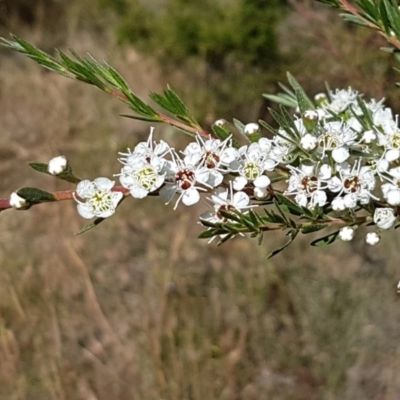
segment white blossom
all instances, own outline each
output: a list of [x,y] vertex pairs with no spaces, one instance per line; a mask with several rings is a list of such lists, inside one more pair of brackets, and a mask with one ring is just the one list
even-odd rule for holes
[[115,210],[119,202],[123,196],[122,192],[111,191],[114,185],[114,182],[107,178],[103,177],[98,177],[94,181],[84,180],[78,183],[76,191],[74,194],[75,199],[78,204],[77,206],[78,212],[83,218],[90,219],[94,217],[99,218],[105,218],[109,217],[115,213]]
[[166,167],[165,185],[160,190],[160,196],[167,201],[167,205],[171,201],[175,194],[179,194],[178,198],[174,207],[175,210],[182,199],[183,204],[189,206],[197,203],[200,199],[200,195],[199,191],[205,191],[206,189],[201,186],[212,187],[207,184],[210,174],[209,170],[204,166],[198,163],[199,159],[197,154],[186,155],[184,159],[180,159],[177,153],[171,150],[171,154],[174,160],[167,162]]

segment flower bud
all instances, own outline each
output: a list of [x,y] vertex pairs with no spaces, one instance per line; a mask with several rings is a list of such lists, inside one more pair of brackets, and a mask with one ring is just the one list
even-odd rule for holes
[[395,206],[400,205],[400,190],[396,189],[390,189],[386,194],[385,198],[387,201],[389,205]]
[[49,174],[54,175],[56,175],[55,176],[60,174],[66,170],[68,166],[68,162],[65,156],[61,155],[50,160],[48,164],[48,170]]
[[320,93],[316,95],[315,95],[314,99],[318,106],[320,106],[324,104],[326,104],[328,99],[326,94],[324,93]]
[[259,140],[260,138],[260,126],[256,123],[250,123],[246,125],[245,125],[243,133],[251,142],[255,142]]
[[27,201],[23,198],[18,195],[17,192],[13,192],[10,196],[9,202],[11,207],[12,207],[15,209],[24,209],[26,206],[27,208]]
[[374,232],[371,232],[366,235],[366,243],[371,244],[369,245],[374,245],[380,242],[380,237],[378,233]]
[[314,135],[308,133],[302,137],[300,143],[302,148],[307,151],[311,151],[315,149],[316,148],[318,144],[318,140],[317,139]]
[[355,229],[351,227],[347,226],[340,229],[339,234],[340,239],[344,241],[351,241],[353,238],[355,233]]
[[396,220],[396,216],[394,214],[394,210],[391,208],[377,208],[375,211],[374,216],[373,218],[375,223],[379,228],[383,229],[387,229],[391,228],[394,224]]
[[306,110],[303,114],[302,118],[304,126],[308,132],[312,132],[317,124],[319,119],[319,115],[316,111],[312,110]]
[[224,119],[218,119],[218,120],[214,122],[214,126],[215,125],[221,128],[226,128],[224,127],[228,126],[228,122]]
[[368,130],[363,133],[361,141],[367,144],[371,144],[372,142],[376,140],[377,137],[375,132],[372,130]]

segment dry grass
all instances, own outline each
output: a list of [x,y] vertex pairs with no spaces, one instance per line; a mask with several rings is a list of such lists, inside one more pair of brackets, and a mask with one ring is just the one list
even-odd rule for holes
[[[338,244],[325,249],[309,249],[306,238],[272,261],[267,263],[264,258],[276,243],[277,238],[266,238],[262,247],[241,238],[219,248],[194,240],[200,229],[194,222],[202,207],[173,211],[156,199],[143,202],[132,200],[124,202],[116,216],[85,235],[76,238],[73,234],[84,223],[70,203],[34,207],[30,212],[1,212],[0,252],[0,400],[161,400],[357,399],[396,400],[400,389],[399,307],[395,287],[399,274],[397,255],[397,233],[377,248],[365,248],[361,239],[351,244]],[[148,126],[117,117],[123,110],[117,103],[92,89],[50,74],[13,55],[2,53],[0,69],[0,189],[4,197],[18,186],[35,185],[50,190],[58,190],[67,186],[46,176],[38,176],[25,165],[27,161],[46,161],[58,153],[66,154],[79,176],[92,178],[119,170],[116,152],[147,136]],[[141,95],[164,85],[152,63],[141,59],[130,49],[122,55],[118,50],[109,51],[117,67]],[[83,34],[77,39],[71,35],[69,44],[79,52],[88,50],[102,58],[101,48],[112,49],[114,43],[94,41],[93,35]],[[158,136],[170,132],[158,127]]]

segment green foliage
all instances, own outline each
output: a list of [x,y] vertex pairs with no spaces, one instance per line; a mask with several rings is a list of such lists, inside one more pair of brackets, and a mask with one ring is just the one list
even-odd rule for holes
[[[196,93],[195,106],[202,111],[201,119],[211,112],[228,117],[235,115],[241,117],[240,112],[254,100],[254,89],[276,82],[276,73],[279,67],[280,59],[276,30],[278,23],[283,19],[287,5],[284,0],[269,0],[267,7],[264,0],[235,0],[228,2],[221,0],[171,0],[162,3],[152,2],[145,3],[139,0],[121,0],[117,2],[110,0],[99,0],[104,7],[111,8],[117,15],[119,19],[117,36],[121,42],[131,43],[142,52],[156,58],[171,77],[171,72],[177,69],[185,72],[188,90]],[[215,103],[210,102],[210,98],[215,99]]]

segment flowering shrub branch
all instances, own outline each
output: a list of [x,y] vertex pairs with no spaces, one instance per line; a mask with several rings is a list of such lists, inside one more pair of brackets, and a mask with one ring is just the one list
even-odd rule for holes
[[[91,180],[76,178],[65,156],[54,157],[48,164],[30,163],[32,169],[66,181],[76,186],[71,190],[52,193],[36,188],[23,188],[13,192],[8,199],[0,199],[0,211],[10,208],[25,210],[37,204],[73,199],[82,218],[95,220],[77,233],[83,233],[113,215],[121,202],[128,197],[142,199],[148,196],[158,196],[175,209],[181,204],[188,206],[198,203],[202,196],[206,198],[210,209],[200,216],[200,222],[206,229],[198,237],[221,244],[237,236],[257,237],[260,243],[267,232],[284,231],[289,239],[284,245],[272,252],[271,257],[285,249],[300,233],[307,234],[330,228],[328,234],[310,243],[315,246],[327,245],[339,240],[350,241],[359,227],[365,225],[370,230],[365,237],[368,244],[376,245],[385,230],[399,227],[400,205],[400,130],[397,116],[384,104],[384,100],[365,99],[363,95],[352,88],[331,90],[318,94],[312,99],[306,94],[295,78],[288,74],[289,86],[281,85],[283,93],[263,96],[279,104],[279,110],[268,110],[276,123],[276,128],[261,120],[246,125],[235,119],[232,124],[248,143],[241,146],[233,135],[233,127],[225,120],[216,120],[210,133],[202,128],[175,92],[169,87],[162,93],[151,93],[150,98],[167,113],[159,112],[136,96],[121,75],[107,63],[101,63],[90,56],[82,58],[72,51],[72,58],[60,51],[58,60],[18,37],[13,36],[13,40],[2,39],[4,45],[27,56],[47,68],[66,77],[93,85],[125,103],[136,114],[124,116],[153,123],[167,123],[192,136],[194,140],[184,150],[178,151],[163,140],[154,140],[154,127],[150,132],[148,140],[137,144],[134,149],[119,153],[120,171],[112,175],[120,180],[121,186],[115,186],[115,182],[105,176]],[[369,0],[355,1],[356,7],[345,0],[327,0],[322,2],[346,10],[347,19],[381,31],[395,47],[400,31],[400,13],[391,1],[383,0],[374,4]],[[262,136],[262,127],[270,133]]]
[[381,0],[377,1],[365,0],[316,0],[343,11],[342,17],[347,21],[365,27],[375,30],[385,38],[396,49],[390,48],[385,48],[386,51],[395,52],[400,49],[400,12],[397,0]]

